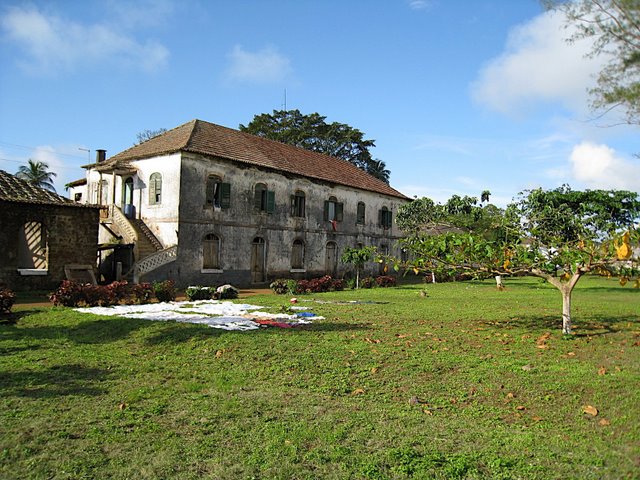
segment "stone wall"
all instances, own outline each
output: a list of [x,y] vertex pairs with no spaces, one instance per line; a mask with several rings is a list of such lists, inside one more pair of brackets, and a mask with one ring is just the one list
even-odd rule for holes
[[[5,281],[13,290],[51,290],[56,288],[65,277],[64,264],[86,264],[95,266],[96,262],[99,216],[99,209],[79,206],[59,206],[6,202],[0,202],[0,281]],[[42,224],[46,231],[47,265],[46,272],[34,272],[30,275],[21,275],[17,268],[22,266],[19,259],[19,240],[21,227],[28,222],[37,222]]]

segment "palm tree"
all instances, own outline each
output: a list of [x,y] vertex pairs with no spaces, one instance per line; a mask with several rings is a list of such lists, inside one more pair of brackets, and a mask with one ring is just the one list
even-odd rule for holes
[[33,184],[38,187],[49,190],[53,192],[56,192],[53,182],[53,178],[57,176],[57,174],[49,171],[49,166],[47,163],[40,161],[35,161],[29,158],[27,166],[20,166],[16,176],[21,179]]
[[377,159],[373,159],[368,162],[366,171],[372,176],[381,180],[387,184],[389,184],[390,174],[390,170],[386,169],[386,165],[384,161]]
[[483,190],[481,194],[481,201],[482,203],[487,202],[489,202],[489,200],[491,193],[489,190]]

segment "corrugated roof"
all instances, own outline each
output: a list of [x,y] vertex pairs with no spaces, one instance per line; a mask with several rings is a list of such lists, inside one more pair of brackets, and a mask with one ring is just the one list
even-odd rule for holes
[[59,205],[77,207],[94,207],[96,206],[82,205],[48,190],[36,186],[29,182],[20,179],[14,175],[8,173],[0,169],[0,200],[10,202],[14,202],[49,205]]
[[126,166],[129,161],[173,153],[182,151],[223,158],[233,161],[289,173],[319,180],[405,199],[407,197],[387,184],[373,177],[347,161],[263,138],[204,121],[196,119],[168,131],[141,144],[132,147],[119,153],[100,164],[89,165],[100,170]]

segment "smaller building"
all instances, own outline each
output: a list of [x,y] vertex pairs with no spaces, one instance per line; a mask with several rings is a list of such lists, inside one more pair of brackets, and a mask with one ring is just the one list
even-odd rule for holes
[[65,266],[81,264],[95,266],[97,256],[97,246],[100,206],[81,204],[34,185],[4,171],[0,170],[0,259],[0,280],[14,290],[51,290],[57,288],[61,281],[65,279]]

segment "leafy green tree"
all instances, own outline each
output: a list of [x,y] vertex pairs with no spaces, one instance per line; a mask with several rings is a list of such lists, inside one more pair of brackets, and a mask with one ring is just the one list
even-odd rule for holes
[[145,142],[166,132],[168,130],[164,128],[160,128],[156,130],[147,129],[136,134],[137,142],[133,145],[138,145]]
[[[428,199],[422,199],[402,207],[396,218],[397,223],[408,235],[403,241],[404,246],[415,255],[415,261],[403,267],[413,268],[415,272],[430,271],[441,274],[464,274],[477,277],[520,275],[536,276],[544,279],[559,290],[562,296],[562,332],[571,334],[571,297],[573,289],[582,276],[589,273],[618,276],[622,285],[635,278],[635,287],[640,288],[638,276],[638,257],[633,257],[633,244],[640,245],[640,201],[636,192],[608,190],[573,191],[567,185],[553,190],[536,189],[524,192],[504,211],[479,207],[468,199],[466,203],[458,198],[451,204],[463,207],[453,213],[447,205],[436,204]],[[491,220],[483,224],[486,215]],[[489,234],[490,229],[495,229],[495,234]]]
[[343,159],[370,173],[380,171],[378,167],[382,167],[382,177],[387,166],[378,160],[373,160],[369,149],[375,146],[374,140],[365,139],[363,132],[346,124],[336,122],[326,123],[326,117],[315,113],[306,115],[297,110],[274,110],[272,114],[265,114],[256,115],[248,125],[239,125],[241,131],[316,152]]
[[49,171],[49,166],[47,163],[40,161],[35,161],[29,158],[27,165],[20,166],[16,176],[21,179],[29,182],[38,187],[54,192],[56,192],[55,188],[53,184],[53,180],[57,175],[56,173]]
[[640,2],[636,0],[579,0],[571,1],[549,0],[547,2],[551,8],[559,9],[566,14],[568,23],[577,28],[577,32],[569,39],[573,41],[583,38],[590,38],[594,40],[591,56],[604,56],[608,59],[597,78],[597,86],[590,91],[592,98],[592,108],[597,111],[606,111],[619,106],[626,112],[626,121],[631,124],[640,124]]
[[367,262],[372,261],[376,252],[376,247],[372,246],[367,246],[359,248],[352,248],[346,247],[341,257],[341,261],[344,263],[354,265],[356,272],[356,289],[359,289],[359,282],[360,274]]

